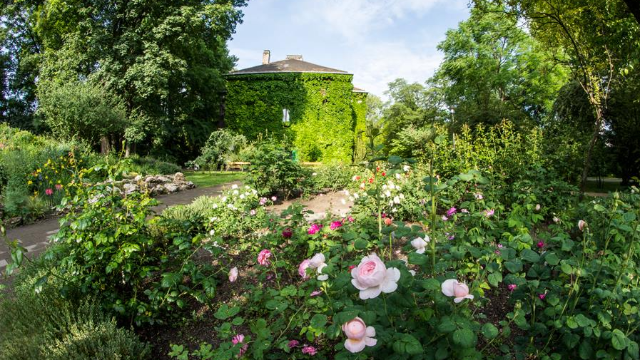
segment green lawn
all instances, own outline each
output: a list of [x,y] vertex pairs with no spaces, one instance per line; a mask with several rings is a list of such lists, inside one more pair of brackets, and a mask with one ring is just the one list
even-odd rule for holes
[[626,189],[620,185],[621,179],[615,178],[603,178],[603,182],[599,183],[596,178],[588,177],[585,192],[604,193],[613,192],[618,191]]
[[245,178],[247,173],[241,172],[212,171],[211,171],[188,171],[184,173],[187,180],[191,181],[199,187],[208,187],[225,183],[239,180],[241,181]]

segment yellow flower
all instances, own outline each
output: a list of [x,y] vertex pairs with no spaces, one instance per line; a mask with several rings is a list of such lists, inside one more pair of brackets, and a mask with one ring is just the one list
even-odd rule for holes
[[34,196],[38,196],[39,192],[38,194],[38,191],[34,191]]
[[33,183],[30,179],[28,182],[28,185],[32,185]]
[[41,169],[37,169],[36,172],[39,173],[41,172]]

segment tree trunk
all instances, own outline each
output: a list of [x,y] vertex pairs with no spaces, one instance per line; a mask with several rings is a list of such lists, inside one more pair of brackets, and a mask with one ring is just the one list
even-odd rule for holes
[[110,144],[109,140],[107,136],[103,136],[100,140],[101,144],[101,154],[106,155],[110,152]]
[[603,120],[603,110],[601,105],[595,104],[594,105],[596,113],[596,123],[587,151],[585,155],[585,159],[583,171],[581,178],[580,185],[580,199],[582,199],[586,186],[587,179],[591,161],[592,153],[600,131]]

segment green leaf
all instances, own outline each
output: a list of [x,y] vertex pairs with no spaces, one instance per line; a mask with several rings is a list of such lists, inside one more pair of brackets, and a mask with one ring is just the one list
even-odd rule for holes
[[180,281],[182,277],[181,274],[177,273],[163,273],[162,275],[162,279],[161,286],[165,288],[168,288],[174,286]]
[[241,308],[236,306],[231,308],[226,304],[223,304],[217,311],[214,315],[217,319],[224,320],[234,316],[239,313],[240,309]]
[[420,354],[424,351],[421,344],[416,338],[411,335],[407,334],[400,334],[400,338],[393,343],[393,348],[396,353],[401,354],[415,355]]
[[585,340],[583,340],[579,347],[579,355],[581,359],[585,359],[586,360],[591,358],[593,354],[593,349],[590,343],[586,338]]
[[557,255],[555,253],[551,252],[550,252],[545,255],[545,261],[550,265],[554,266],[558,264],[559,263],[559,259]]
[[540,258],[539,254],[534,251],[529,249],[524,249],[521,253],[522,258],[526,261],[533,263],[537,263],[538,262]]
[[495,338],[499,335],[499,331],[493,324],[489,323],[485,323],[482,327],[481,331],[484,337],[490,340]]
[[312,318],[310,322],[310,326],[316,329],[320,329],[324,327],[324,326],[327,322],[327,316],[323,314],[315,314]]
[[626,336],[621,330],[617,329],[615,329],[614,331],[613,329],[611,341],[613,348],[617,350],[622,350],[626,348],[627,346],[626,341],[627,337]]
[[359,250],[363,250],[366,249],[369,243],[367,240],[361,239],[357,239],[354,244],[355,249]]
[[291,285],[288,286],[281,290],[280,295],[283,296],[287,297],[288,296],[295,296],[297,293],[297,289],[295,286]]
[[452,336],[453,343],[460,346],[463,348],[470,348],[474,347],[477,341],[477,337],[473,331],[467,328],[457,329]]
[[427,256],[423,254],[419,254],[415,252],[412,252],[408,254],[408,260],[409,264],[413,264],[421,266],[423,266],[427,265],[428,261],[428,257]]
[[438,327],[439,332],[448,333],[455,331],[457,327],[456,326],[451,320],[448,316],[446,316],[442,318],[440,323]]
[[639,347],[637,342],[633,341],[629,341],[629,343],[626,350],[629,355],[632,359],[637,360],[640,358],[639,351]]
[[563,261],[562,263],[561,261],[561,270],[566,274],[571,275],[573,271],[573,268],[568,263]]
[[492,286],[497,287],[498,287],[500,282],[502,282],[503,278],[501,273],[493,273],[488,275],[488,281]]
[[435,359],[437,360],[441,360],[448,359],[449,353],[448,354],[448,349],[445,347],[439,347],[435,354]]
[[388,158],[388,162],[395,165],[399,164],[403,162],[403,158],[395,155],[393,155]]
[[518,260],[511,260],[513,261],[508,261],[504,263],[505,268],[510,272],[513,273],[517,273],[523,270],[523,263]]

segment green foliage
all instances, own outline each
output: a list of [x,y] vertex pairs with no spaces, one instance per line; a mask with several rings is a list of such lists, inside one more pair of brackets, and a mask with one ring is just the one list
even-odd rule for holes
[[50,82],[45,85],[43,80],[39,86],[39,105],[38,110],[55,136],[62,139],[79,139],[91,144],[97,144],[101,138],[116,135],[124,130],[127,118],[127,111],[122,101],[101,87],[88,82],[68,82],[61,84]]
[[[343,74],[283,73],[276,74],[263,74],[233,75],[227,77],[227,96],[225,117],[228,127],[252,140],[265,133],[278,139],[287,139],[298,152],[301,161],[318,161],[329,162],[334,161],[351,162],[354,151],[354,138],[359,135],[353,132],[362,130],[360,118],[362,112],[357,101],[361,99],[361,95],[353,95],[352,75]],[[291,126],[286,128],[282,123],[283,109],[289,109]]]
[[49,283],[44,285],[38,282],[40,277],[50,272],[52,267],[56,266],[55,262],[40,258],[22,269],[18,279],[14,283],[14,295],[10,298],[0,300],[0,359],[13,360],[44,359],[42,360],[83,359],[146,359],[149,354],[148,346],[140,342],[135,334],[130,331],[118,327],[115,320],[101,312],[100,305],[91,299],[74,299],[71,293],[67,299],[58,292],[62,286],[69,278],[62,275]]
[[[100,185],[83,189],[72,199],[63,203],[70,210],[59,231],[54,237],[56,242],[68,245],[69,252],[60,260],[58,271],[70,277],[69,282],[64,285],[64,289],[78,289],[85,296],[96,296],[105,310],[137,324],[162,322],[166,316],[179,316],[187,299],[194,298],[200,302],[206,302],[215,295],[215,281],[211,278],[212,266],[200,266],[194,263],[191,257],[201,248],[206,247],[203,236],[189,237],[190,228],[195,225],[185,222],[163,221],[163,217],[147,222],[155,201],[144,194],[133,193],[123,197],[120,191],[107,185]],[[153,233],[155,221],[161,221],[156,225],[165,231]]]
[[[10,104],[12,112],[17,113],[23,107],[27,117],[40,101],[35,96],[37,78],[38,95],[47,99],[48,84],[75,84],[80,79],[97,87],[106,95],[101,104],[115,103],[116,95],[126,107],[126,129],[119,129],[112,139],[119,144],[123,138],[135,144],[138,151],[158,157],[167,156],[182,162],[195,157],[219,119],[220,91],[224,89],[223,75],[232,69],[235,59],[229,55],[226,45],[242,17],[240,9],[247,3],[243,0],[186,1],[158,1],[75,2],[69,3],[57,1],[41,2],[26,1],[9,4],[0,18],[7,35],[1,47],[8,50],[12,75],[11,96],[18,104]],[[70,112],[74,109],[54,109],[58,112]],[[63,85],[75,92],[76,85]],[[63,96],[67,104],[76,100]]]
[[268,195],[280,193],[286,198],[299,193],[305,189],[305,182],[308,181],[308,171],[302,168],[299,163],[293,161],[291,153],[283,148],[272,142],[262,142],[250,159],[251,165],[247,179],[247,183],[254,187],[260,195]]
[[226,129],[220,129],[211,133],[207,141],[200,151],[200,155],[192,162],[202,169],[216,170],[224,168],[225,164],[229,162],[238,161],[238,155],[242,149],[246,146],[246,138],[242,135],[237,135]]
[[[91,162],[90,151],[84,144],[73,141],[67,142],[59,142],[43,137],[34,135],[26,131],[21,131],[3,124],[0,127],[0,184],[0,191],[6,211],[9,216],[22,216],[28,219],[37,218],[51,210],[51,206],[57,205],[71,182],[79,177],[80,170]],[[50,195],[46,193],[47,189],[51,191]]]
[[567,71],[554,60],[554,54],[547,51],[524,30],[518,26],[516,17],[505,16],[501,7],[488,5],[482,8],[472,7],[470,19],[460,23],[457,29],[447,31],[447,38],[437,46],[444,54],[445,58],[431,82],[442,91],[447,108],[452,109],[451,120],[456,129],[467,123],[472,129],[477,124],[493,125],[507,119],[519,127],[539,124],[549,113],[557,92],[567,79]]

